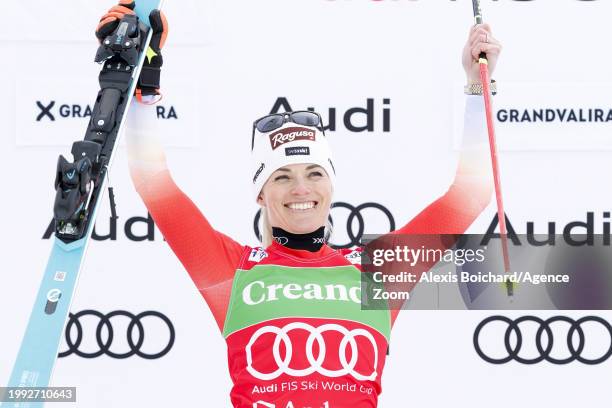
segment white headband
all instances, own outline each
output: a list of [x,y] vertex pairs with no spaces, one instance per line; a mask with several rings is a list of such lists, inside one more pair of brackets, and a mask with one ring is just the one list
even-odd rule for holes
[[263,186],[273,172],[282,167],[293,164],[316,164],[325,169],[333,185],[335,180],[335,171],[331,158],[331,153],[327,139],[321,130],[315,127],[299,125],[288,121],[283,126],[268,133],[262,133],[255,129],[252,156],[252,170],[251,175],[254,188],[254,196],[256,201]]

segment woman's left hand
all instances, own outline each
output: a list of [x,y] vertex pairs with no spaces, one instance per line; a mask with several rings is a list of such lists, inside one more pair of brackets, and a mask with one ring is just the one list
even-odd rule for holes
[[479,54],[485,51],[488,61],[489,72],[491,76],[495,69],[502,47],[501,43],[492,35],[491,27],[487,24],[479,24],[471,27],[468,39],[464,47],[463,52],[462,60],[467,79],[467,84],[472,84],[481,83],[480,79],[479,62]]

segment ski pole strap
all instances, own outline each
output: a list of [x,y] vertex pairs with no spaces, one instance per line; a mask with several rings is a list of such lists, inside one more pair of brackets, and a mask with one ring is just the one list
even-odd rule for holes
[[160,85],[160,75],[161,69],[159,67],[148,66],[144,65],[141,70],[138,85],[138,87],[142,89],[142,94],[147,95],[146,91],[154,91],[150,94],[156,94],[155,90],[159,89]]

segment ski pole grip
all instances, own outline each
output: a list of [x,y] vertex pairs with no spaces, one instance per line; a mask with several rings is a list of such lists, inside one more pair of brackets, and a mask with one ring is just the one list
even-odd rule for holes
[[[479,0],[472,0],[473,7],[473,11],[476,25],[477,24],[482,24],[483,22],[482,13]],[[487,53],[482,52],[478,55],[480,59],[487,59],[486,54]]]

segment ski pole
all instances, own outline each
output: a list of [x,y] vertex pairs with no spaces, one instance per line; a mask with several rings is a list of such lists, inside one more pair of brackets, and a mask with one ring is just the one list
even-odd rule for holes
[[[499,165],[497,151],[490,86],[490,78],[486,53],[480,52],[479,59],[480,76],[483,89],[483,95],[484,99],[490,151],[493,173],[498,217],[502,246],[504,269],[506,273],[510,273],[510,267],[507,237],[506,221],[503,203]],[[473,11],[476,24],[482,24],[483,20],[480,4],[480,0],[472,0],[473,6]],[[507,280],[506,287],[508,296],[512,297],[514,293],[513,283]]]

